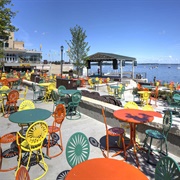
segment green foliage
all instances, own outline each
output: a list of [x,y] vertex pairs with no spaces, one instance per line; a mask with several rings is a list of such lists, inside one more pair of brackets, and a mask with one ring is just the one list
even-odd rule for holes
[[11,19],[15,17],[16,13],[17,12],[13,12],[12,13],[11,8],[13,5],[11,2],[11,0],[0,0],[0,58],[3,57],[3,44],[5,40],[6,42],[6,38],[9,37],[11,31],[12,32],[13,32],[17,30],[16,27],[11,24]]
[[70,31],[72,36],[72,40],[68,41],[66,41],[68,45],[69,49],[67,53],[74,66],[76,67],[76,70],[79,77],[80,69],[81,69],[86,66],[86,60],[88,53],[89,49],[90,51],[90,46],[88,46],[88,42],[85,42],[86,37],[86,31],[83,30],[83,28],[77,25],[73,28],[70,28]]

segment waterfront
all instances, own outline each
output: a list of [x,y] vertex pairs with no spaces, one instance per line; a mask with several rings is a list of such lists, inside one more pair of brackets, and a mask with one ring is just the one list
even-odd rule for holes
[[[153,78],[156,77],[156,80],[160,80],[161,82],[165,81],[166,82],[170,82],[172,81],[176,83],[180,83],[180,69],[177,68],[180,67],[180,65],[176,64],[138,64],[135,68],[135,74],[141,74],[143,77],[148,79],[148,82],[153,82]],[[112,66],[110,65],[108,66],[103,66],[103,73],[115,73],[119,74],[120,70],[113,70]],[[127,65],[123,67],[123,72],[128,71],[132,71],[132,65]],[[91,68],[91,72],[93,73],[97,73],[98,66],[92,66]]]

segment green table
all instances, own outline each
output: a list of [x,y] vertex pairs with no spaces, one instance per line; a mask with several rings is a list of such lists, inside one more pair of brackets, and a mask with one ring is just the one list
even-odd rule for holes
[[37,108],[35,109],[25,110],[16,112],[12,114],[9,116],[9,120],[14,123],[23,124],[30,124],[35,122],[39,120],[44,120],[50,117],[51,116],[51,112],[49,110]]
[[110,85],[110,88],[114,89],[114,95],[117,96],[118,96],[118,89],[121,87],[117,85]]

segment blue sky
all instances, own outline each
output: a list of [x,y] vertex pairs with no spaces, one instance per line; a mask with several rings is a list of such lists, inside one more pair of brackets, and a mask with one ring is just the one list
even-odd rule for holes
[[88,56],[97,52],[105,52],[118,54],[128,56],[135,57],[138,62],[176,63],[180,63],[180,9],[180,0],[12,0],[14,11],[19,11],[14,19],[12,19],[12,23],[20,30],[15,33],[15,40],[24,41],[26,49],[40,49],[40,44],[42,44],[42,51],[43,59],[47,59],[53,61],[60,60],[60,46],[64,45],[64,57],[65,61],[69,61],[66,53],[65,53],[68,48],[66,41],[71,40],[71,36],[70,29],[77,25],[81,26],[86,32],[87,37],[86,40],[91,47]]

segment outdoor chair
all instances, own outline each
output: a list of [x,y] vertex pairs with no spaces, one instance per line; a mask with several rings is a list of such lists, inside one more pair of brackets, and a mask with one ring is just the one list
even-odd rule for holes
[[61,99],[63,102],[63,98],[65,98],[65,94],[61,93],[61,90],[66,90],[66,87],[62,85],[61,84],[58,88],[58,94],[60,97],[60,101]]
[[[45,139],[48,132],[48,126],[46,122],[42,121],[38,121],[34,123],[28,128],[28,129],[25,136],[24,136],[19,132],[17,132],[16,137],[16,142],[18,146],[19,151],[18,166],[15,175],[16,175],[21,165],[26,166],[26,168],[28,171],[30,170],[31,166],[38,164],[44,171],[44,173],[40,175],[37,179],[41,179],[47,172],[48,171],[48,167],[44,160],[44,157],[42,151],[42,146],[44,139]],[[24,153],[24,155],[22,158],[22,153]]]
[[20,90],[20,86],[22,81],[20,78],[19,80],[13,83],[12,85],[12,89]]
[[118,90],[118,98],[122,99],[122,96],[124,100],[125,98],[124,94],[125,90],[125,86],[123,84]]
[[54,107],[55,107],[59,104],[65,104],[65,102],[61,100],[58,94],[53,90],[51,91],[51,95],[53,102],[53,113],[54,111]]
[[155,180],[179,180],[180,178],[180,167],[177,162],[173,159],[171,157],[167,156],[168,157],[164,157],[160,159],[156,166],[155,171]]
[[35,103],[38,99],[37,98],[37,94],[39,99],[40,96],[43,96],[42,90],[36,85],[33,83],[32,84],[33,96],[33,100]]
[[23,101],[27,98],[26,97],[28,90],[28,86],[26,86],[24,90],[25,91],[23,91],[19,93],[20,95],[23,94],[23,97],[21,97],[18,99]]
[[5,113],[4,106],[4,100],[2,94],[0,94],[0,103],[3,115]]
[[[159,130],[147,129],[145,132],[146,136],[145,138],[143,147],[146,148],[148,148],[148,155],[147,162],[151,162],[149,161],[150,157],[150,153],[153,151],[158,151],[159,153],[163,153],[162,150],[163,141],[165,144],[166,151],[165,153],[166,157],[168,155],[167,138],[169,130],[170,130],[172,123],[172,112],[170,110],[166,110],[163,118],[163,127],[162,132],[158,131]],[[159,140],[160,142],[160,150],[158,149],[152,149],[152,143],[153,139]],[[147,141],[149,137],[150,139],[150,141],[149,146],[147,142]]]
[[16,176],[15,180],[30,180],[29,172],[27,170],[24,166],[21,166],[18,171],[16,175]]
[[[52,115],[54,118],[54,122],[53,120],[52,126],[48,126],[48,137],[45,147],[46,145],[47,151],[47,156],[51,158],[53,158],[59,156],[63,151],[62,137],[61,130],[62,124],[66,116],[66,109],[64,105],[62,104],[58,104],[56,107],[56,108]],[[50,149],[52,148],[56,149],[52,152],[57,152],[51,155],[50,153]],[[60,152],[58,152],[59,150],[58,150],[54,147],[58,147],[60,149]]]
[[8,86],[9,88],[9,83],[7,79],[3,79],[1,83],[2,83],[3,86]]
[[[109,136],[118,137],[119,137],[119,143],[120,141],[122,142],[122,146],[123,150],[121,150],[112,155],[112,157],[113,157],[123,152],[124,152],[124,159],[126,159],[126,149],[125,145],[124,136],[125,135],[124,132],[125,132],[123,128],[117,127],[108,128],[107,123],[106,117],[105,114],[103,106],[102,108],[102,113],[104,121],[106,132],[106,148],[105,148],[107,151],[107,155],[103,152],[105,151],[102,151],[104,156],[105,157],[109,158],[109,150],[111,147],[109,145]],[[120,148],[118,146],[120,146],[120,142],[119,144],[116,148]]]
[[72,120],[80,119],[81,117],[81,115],[78,109],[79,104],[81,100],[82,94],[81,96],[81,92],[78,92],[74,93],[71,97],[71,102],[69,102],[67,108],[66,113],[67,111],[66,117],[67,119]]
[[[22,102],[21,103],[19,106],[18,112],[19,111],[27,110],[31,109],[35,109],[35,104],[30,100],[26,100]],[[23,131],[24,133],[27,129],[28,125],[29,127],[29,124],[24,124],[20,123],[22,124],[18,124],[21,128],[21,133],[24,134]],[[25,127],[26,127],[26,129],[24,128]]]
[[[71,167],[72,168],[78,164],[87,160],[88,160],[90,151],[90,145],[88,139],[85,134],[84,134],[80,132],[77,132],[73,134],[69,139],[66,146],[66,159],[68,163]],[[69,171],[70,170],[65,170],[58,175],[56,180],[65,179],[66,176]]]
[[141,104],[141,106],[146,105],[148,105],[149,95],[150,97],[149,91],[145,91],[147,92],[144,92],[140,98]]
[[54,83],[52,83],[47,87],[44,97],[44,101],[47,102],[50,100],[51,100],[51,92],[56,88]]
[[[18,155],[18,149],[16,147],[12,147],[12,146],[9,148],[5,150],[3,150],[2,145],[6,143],[5,148],[7,147],[7,144],[12,143],[16,141],[16,132],[12,132],[5,134],[0,137],[0,172],[5,172],[13,170],[15,170],[17,166],[16,164],[14,167],[7,167],[7,163],[8,164],[12,164],[10,163],[14,164],[13,161],[11,162],[10,158],[14,157]],[[4,164],[3,161],[4,158],[8,159],[9,163],[5,162]],[[5,164],[6,166],[4,166]],[[14,158],[13,159],[14,161]]]
[[112,89],[111,89],[109,85],[107,85],[107,90],[109,95],[114,95],[114,93]]
[[158,97],[159,89],[158,91],[158,87],[157,85],[155,91],[152,91],[150,95],[150,96],[149,100],[150,98],[149,104],[151,104],[151,100],[155,101],[155,106],[157,106]]
[[14,111],[17,111],[17,106],[16,105],[19,98],[19,92],[17,90],[13,90],[9,92],[6,104],[8,108],[7,107],[8,111],[8,114],[10,114],[10,110],[11,106],[14,106]]

